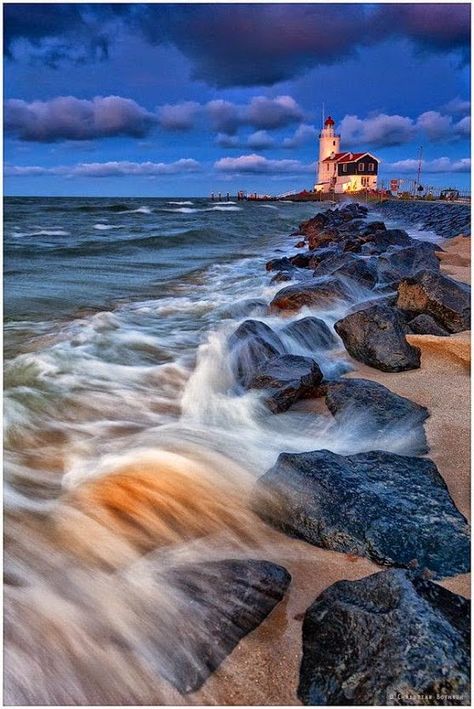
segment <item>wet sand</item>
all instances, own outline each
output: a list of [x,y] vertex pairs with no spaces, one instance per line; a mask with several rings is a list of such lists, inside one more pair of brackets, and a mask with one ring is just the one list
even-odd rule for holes
[[[356,579],[377,571],[381,568],[365,559],[355,559],[346,555],[318,549],[304,542],[286,539],[280,533],[269,531],[270,549],[274,543],[273,552],[264,557],[285,566],[292,575],[292,583],[286,597],[260,626],[241,641],[237,647],[199,691],[188,697],[190,702],[236,705],[255,704],[300,705],[296,693],[301,653],[301,614],[326,587],[341,579]],[[422,349],[421,369],[393,374],[384,373],[353,360],[356,369],[346,376],[366,378],[382,383],[396,393],[427,407],[431,413],[425,424],[429,450],[428,456],[436,463],[458,508],[469,519],[470,511],[470,333],[465,332],[445,338],[426,335],[409,336],[409,341]],[[442,271],[459,281],[470,282],[470,238],[456,237],[448,242],[440,256]],[[465,574],[442,581],[441,585],[466,597],[470,597],[470,575]],[[321,401],[317,401],[313,410],[321,410]]]

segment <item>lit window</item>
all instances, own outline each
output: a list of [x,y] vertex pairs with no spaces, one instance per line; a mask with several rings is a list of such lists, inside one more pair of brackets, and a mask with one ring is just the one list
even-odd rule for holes
[[365,169],[364,163],[359,163],[358,166],[358,171],[360,172],[364,172],[364,167]]
[[375,164],[373,163],[369,163],[368,166],[368,170],[371,172],[373,172],[375,167]]
[[342,168],[343,172],[347,172],[347,165],[345,162],[342,166]]

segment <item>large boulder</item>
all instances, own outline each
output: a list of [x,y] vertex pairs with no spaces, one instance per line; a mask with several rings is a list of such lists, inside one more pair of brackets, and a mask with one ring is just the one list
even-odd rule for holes
[[159,671],[181,694],[196,691],[232,651],[241,639],[260,624],[283,597],[292,577],[283,567],[263,560],[231,560],[184,564],[168,571],[161,580],[165,590],[171,594],[169,614],[155,619],[160,624],[159,632],[154,633],[150,626],[150,649],[153,653]]
[[468,572],[470,559],[470,547],[467,521],[454,505],[444,481],[433,462],[428,459],[397,455],[383,451],[374,451],[347,456],[338,455],[325,449],[300,454],[282,453],[274,467],[258,480],[256,509],[260,516],[278,529],[320,547],[366,557],[380,564],[429,570],[434,575],[441,577]]
[[289,338],[300,347],[310,351],[315,350],[324,350],[331,349],[337,346],[338,340],[334,333],[322,319],[310,316],[306,316],[297,320],[284,327],[279,336]]
[[470,601],[424,579],[400,570],[388,570],[354,581],[340,581],[327,588],[306,611],[303,624],[303,655],[300,671],[298,695],[304,705],[328,706],[399,705],[469,705],[470,692]]
[[420,350],[406,342],[406,327],[403,317],[393,308],[387,305],[376,304],[348,315],[334,324],[335,329],[342,339],[346,348],[352,357],[379,370],[389,372],[396,372],[418,368],[420,364]]
[[293,266],[293,265],[288,257],[282,257],[278,258],[272,259],[266,263],[266,271],[290,270]]
[[408,235],[406,231],[398,229],[371,231],[362,235],[358,235],[354,238],[348,241],[345,247],[346,250],[351,251],[364,253],[367,255],[378,255],[382,254],[388,249],[392,247],[407,247],[413,244],[413,239]]
[[245,386],[253,376],[257,367],[267,360],[284,352],[284,346],[277,334],[266,324],[257,320],[245,320],[229,338],[228,343],[232,368],[238,382]]
[[335,277],[326,276],[321,278],[316,278],[284,288],[277,293],[270,304],[271,310],[297,310],[304,306],[324,308],[330,307],[338,301],[346,299],[349,293],[348,289]]
[[440,267],[440,263],[435,254],[434,245],[426,242],[419,242],[413,245],[403,248],[391,250],[379,256],[377,263],[377,274],[380,281],[386,283],[397,282],[401,279],[413,275],[422,268],[437,271]]
[[423,424],[429,414],[426,408],[394,393],[381,384],[365,379],[347,379],[343,378],[326,384],[326,392],[325,401],[328,408],[338,421],[346,423],[355,422],[362,427],[367,434],[382,440],[389,434],[404,436],[406,446],[409,442],[411,453],[423,454],[427,452],[427,444]]
[[287,354],[272,359],[263,363],[257,370],[248,383],[248,388],[268,389],[268,394],[266,398],[266,403],[273,413],[279,413],[286,410],[300,399],[314,395],[323,378],[322,372],[316,362],[310,358]]
[[414,313],[426,313],[432,316],[447,330],[452,333],[469,329],[471,309],[470,302],[470,287],[438,272],[426,270],[421,270],[411,277],[405,278],[401,281],[398,287],[398,293],[397,306],[403,310],[410,311]]

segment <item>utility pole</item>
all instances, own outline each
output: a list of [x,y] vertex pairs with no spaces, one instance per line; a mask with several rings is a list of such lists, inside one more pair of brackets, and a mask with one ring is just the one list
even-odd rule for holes
[[418,162],[417,175],[416,183],[415,184],[415,191],[417,191],[420,186],[421,173],[422,165],[423,150],[423,146],[420,146]]

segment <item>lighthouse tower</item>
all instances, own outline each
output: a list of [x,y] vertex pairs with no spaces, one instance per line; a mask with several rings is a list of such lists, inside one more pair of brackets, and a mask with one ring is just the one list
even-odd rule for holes
[[328,116],[325,121],[319,137],[319,151],[318,174],[318,183],[330,182],[335,175],[333,172],[335,166],[322,163],[327,158],[340,152],[340,135],[335,133],[335,122],[331,116]]

